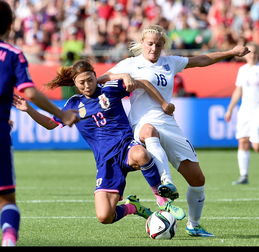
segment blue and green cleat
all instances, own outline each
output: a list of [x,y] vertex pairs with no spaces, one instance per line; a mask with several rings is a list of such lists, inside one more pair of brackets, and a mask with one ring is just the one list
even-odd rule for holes
[[159,206],[160,210],[162,210],[170,212],[175,218],[175,219],[180,220],[184,219],[186,215],[183,209],[177,206],[173,205],[173,201],[169,201],[164,204],[165,205]]
[[168,198],[172,200],[174,200],[178,198],[179,198],[179,194],[175,185],[171,183],[166,183],[168,184],[162,184],[157,188],[158,192],[161,197]]
[[199,225],[196,226],[192,228],[188,228],[190,227],[186,226],[186,231],[188,235],[198,237],[214,237],[215,235],[206,231],[206,230]]
[[136,195],[129,195],[127,198],[126,202],[124,203],[129,204],[130,204],[134,205],[136,209],[136,213],[134,213],[146,219],[148,219],[148,218],[153,212],[148,208],[147,208],[140,204],[139,199],[137,199]]

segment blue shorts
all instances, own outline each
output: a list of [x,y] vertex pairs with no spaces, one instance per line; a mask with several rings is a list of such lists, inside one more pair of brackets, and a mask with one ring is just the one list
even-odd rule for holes
[[0,123],[1,127],[0,128],[1,129],[0,136],[0,195],[11,193],[15,191],[15,177],[13,164],[13,160],[11,147],[11,143],[10,130],[9,125],[5,125],[2,123]]
[[102,191],[119,193],[118,194],[122,197],[126,184],[126,179],[127,173],[131,171],[135,171],[135,169],[128,165],[128,153],[131,148],[136,145],[142,144],[134,140],[129,140],[124,146],[119,153],[118,153],[112,158],[103,162],[98,164],[97,167],[96,184],[96,188],[95,192]]

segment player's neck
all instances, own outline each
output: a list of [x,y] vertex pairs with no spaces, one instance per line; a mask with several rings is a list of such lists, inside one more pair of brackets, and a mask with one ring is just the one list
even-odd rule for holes
[[4,41],[8,39],[10,31],[9,29],[5,34],[0,35],[0,40]]

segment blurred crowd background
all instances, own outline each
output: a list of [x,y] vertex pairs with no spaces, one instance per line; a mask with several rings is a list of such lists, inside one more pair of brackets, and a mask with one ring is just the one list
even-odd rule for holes
[[85,56],[91,57],[94,62],[110,63],[115,62],[129,56],[128,43],[137,40],[143,27],[152,24],[158,24],[164,27],[168,34],[170,41],[167,49],[170,54],[188,56],[204,53],[209,51],[230,49],[238,43],[254,42],[259,44],[259,0],[127,0],[7,0],[14,9],[16,17],[10,38],[10,42],[23,50],[30,63],[51,65],[55,64],[70,65],[76,60]]

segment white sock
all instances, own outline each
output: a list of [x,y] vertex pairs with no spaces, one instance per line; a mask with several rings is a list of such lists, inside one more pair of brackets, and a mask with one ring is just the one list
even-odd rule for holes
[[242,150],[238,150],[237,155],[239,170],[241,176],[248,176],[248,173],[250,161],[250,151]]
[[205,198],[204,186],[195,187],[191,186],[188,186],[186,197],[188,205],[188,224],[186,224],[190,227],[193,227],[199,225],[200,220],[204,204]]
[[165,152],[160,143],[160,141],[158,137],[148,137],[150,138],[146,138],[145,141],[146,149],[149,151],[153,158],[156,164],[161,178],[161,182],[164,183],[172,183],[172,179],[170,171],[170,169],[167,156]]

